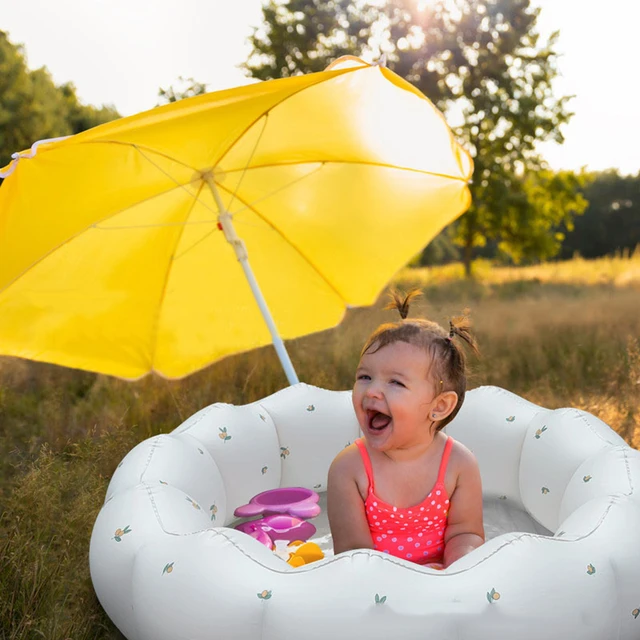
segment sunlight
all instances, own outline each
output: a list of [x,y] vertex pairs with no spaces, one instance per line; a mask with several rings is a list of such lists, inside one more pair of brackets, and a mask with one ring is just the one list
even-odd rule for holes
[[423,11],[428,8],[441,3],[444,7],[449,8],[453,7],[455,4],[455,0],[416,0],[416,4],[419,11]]
[[459,20],[462,15],[462,13],[457,5],[456,0],[415,0],[416,6],[420,13],[429,9],[435,9],[436,13],[440,13],[443,10],[455,20]]
[[444,8],[447,12],[452,15],[460,13],[458,8],[456,5],[456,0],[416,0],[417,9],[421,12],[429,8],[440,7]]

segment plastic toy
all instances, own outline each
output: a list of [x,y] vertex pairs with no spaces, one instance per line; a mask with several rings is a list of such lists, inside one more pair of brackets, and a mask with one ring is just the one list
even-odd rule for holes
[[324,554],[318,545],[313,542],[304,542],[300,540],[292,541],[286,546],[292,550],[287,561],[290,566],[297,567],[320,560],[324,558]]
[[316,527],[312,524],[302,519],[287,515],[278,514],[268,516],[260,519],[239,524],[235,528],[254,537],[267,546],[273,549],[273,542],[276,540],[300,540],[305,541],[316,533]]
[[320,508],[318,504],[319,496],[314,491],[300,487],[274,489],[263,492],[251,498],[250,502],[237,508],[234,512],[235,516],[243,518],[262,515],[266,517],[238,524],[235,528],[255,538],[266,546],[274,550],[274,540],[292,540],[305,541],[316,533],[316,527],[305,520],[314,517],[320,513]]
[[292,487],[290,488],[281,488],[265,491],[253,497],[248,504],[238,507],[234,512],[235,516],[241,518],[251,517],[259,515],[265,515],[286,514],[297,518],[308,519],[316,516],[321,512],[318,503],[319,497],[316,492],[302,487]]

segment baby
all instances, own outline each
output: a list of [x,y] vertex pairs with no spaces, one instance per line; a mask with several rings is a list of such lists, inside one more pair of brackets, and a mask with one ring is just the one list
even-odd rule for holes
[[340,452],[330,467],[328,481],[328,514],[335,553],[362,548],[373,549],[420,564],[442,569],[484,543],[481,480],[477,461],[469,450],[441,431],[456,416],[463,402],[466,388],[465,356],[455,339],[461,339],[478,353],[466,318],[454,318],[448,332],[437,324],[423,319],[406,319],[410,301],[420,292],[412,292],[403,298],[394,293],[391,307],[399,309],[401,321],[381,325],[368,339],[362,351],[353,391],[353,405],[364,437]]

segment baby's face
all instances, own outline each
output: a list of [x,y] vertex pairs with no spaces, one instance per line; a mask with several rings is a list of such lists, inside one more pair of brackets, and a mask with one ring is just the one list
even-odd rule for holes
[[353,403],[360,426],[369,444],[374,448],[380,450],[411,446],[433,438],[431,408],[437,394],[429,377],[431,358],[423,349],[404,342],[394,342],[372,353],[364,353],[357,369],[353,393]]

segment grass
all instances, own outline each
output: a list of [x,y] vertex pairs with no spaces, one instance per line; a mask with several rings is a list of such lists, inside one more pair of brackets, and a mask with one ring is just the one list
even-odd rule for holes
[[[198,409],[217,401],[243,404],[267,396],[288,384],[272,349],[266,348],[226,359],[182,381],[171,382],[151,376],[134,383],[43,364],[0,358],[0,639],[102,640],[122,638],[97,603],[88,574],[88,547],[91,530],[105,495],[107,483],[120,459],[138,442],[157,433],[170,431]],[[508,269],[479,265],[476,281],[459,280],[453,267],[403,271],[395,280],[399,287],[419,286],[426,294],[416,311],[440,322],[469,306],[483,357],[472,361],[471,387],[494,383],[549,408],[573,406],[592,412],[609,424],[633,446],[640,449],[640,254],[632,256]],[[352,309],[338,328],[291,342],[288,348],[301,380],[327,388],[349,389],[361,344],[371,329],[394,316],[379,304],[370,309]]]
[[[582,285],[604,285],[640,287],[640,245],[633,251],[623,251],[617,255],[591,260],[587,260],[577,256],[571,260],[545,263],[537,265],[521,267],[495,267],[487,260],[478,260],[474,262],[473,269],[476,282],[486,285],[501,285],[514,282],[577,286]],[[433,285],[439,285],[445,283],[462,282],[464,274],[463,266],[460,262],[430,268],[406,269],[395,279],[400,283],[419,283]]]

